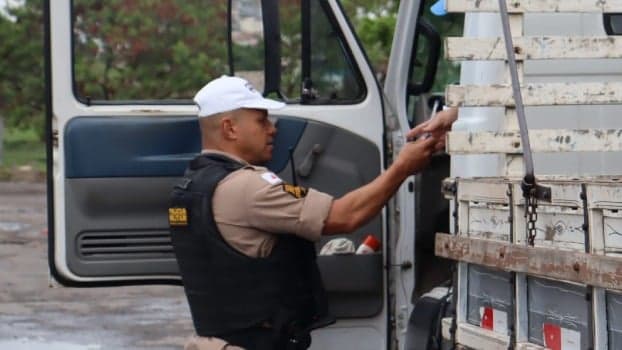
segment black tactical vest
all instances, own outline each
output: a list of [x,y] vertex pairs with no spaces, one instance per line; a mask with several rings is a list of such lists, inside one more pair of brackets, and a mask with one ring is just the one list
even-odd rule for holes
[[212,209],[212,197],[217,184],[230,173],[241,168],[240,164],[222,155],[199,155],[190,164],[183,179],[173,189],[169,211],[169,221],[172,240],[196,332],[201,336],[218,336],[234,331],[266,324],[277,329],[311,329],[332,323],[327,315],[327,303],[316,260],[316,253],[313,243],[292,235],[281,235],[270,256],[263,258],[248,257],[229,246],[223,239],[214,221]]

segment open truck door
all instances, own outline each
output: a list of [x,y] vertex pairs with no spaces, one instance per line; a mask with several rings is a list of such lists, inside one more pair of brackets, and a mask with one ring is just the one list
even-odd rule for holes
[[[170,240],[167,219],[168,197],[173,184],[182,176],[187,163],[201,151],[196,109],[190,98],[206,82],[225,73],[246,77],[269,96],[287,101],[287,107],[274,115],[278,129],[272,160],[267,166],[288,182],[294,173],[299,184],[340,196],[374,179],[384,167],[383,111],[380,88],[337,1],[237,1],[99,2],[62,0],[46,2],[47,28],[49,264],[53,277],[63,285],[83,287],[157,283],[181,283]],[[319,262],[329,295],[331,312],[340,320],[334,327],[316,332],[313,343],[316,348],[334,348],[336,338],[347,348],[386,349],[388,318],[384,253],[362,256],[321,256]],[[385,240],[384,216],[380,215],[349,237],[358,245],[368,233]],[[350,337],[330,337],[341,327],[347,327]],[[182,65],[191,65],[195,70],[184,70]],[[173,87],[169,80],[182,80]]]
[[[200,135],[192,96],[204,83],[225,73],[249,79],[263,94],[287,102],[287,107],[273,115],[278,129],[272,159],[267,166],[285,180],[321,190],[338,197],[374,179],[388,164],[391,154],[396,154],[410,123],[404,100],[425,91],[410,78],[399,77],[400,72],[417,70],[414,45],[421,2],[402,2],[404,12],[397,29],[401,49],[393,50],[386,90],[391,106],[384,106],[378,82],[337,0],[262,1],[256,0],[95,2],[80,0],[46,1],[46,79],[47,85],[49,264],[53,277],[65,286],[83,287],[165,283],[181,284],[169,235],[167,215],[169,193],[190,160],[200,152]],[[313,348],[388,349],[403,339],[414,285],[414,181],[407,181],[388,209],[348,237],[357,245],[370,233],[383,241],[383,251],[369,255],[338,255],[318,257],[332,313],[339,319],[336,325],[313,333]],[[329,239],[322,239],[317,250]]]
[[[440,318],[447,306],[449,291],[445,282],[451,278],[451,264],[438,258],[434,255],[434,241],[436,232],[449,229],[449,210],[447,202],[441,197],[441,186],[443,179],[449,176],[449,156],[441,151],[433,156],[427,168],[404,183],[391,203],[389,224],[393,250],[391,256],[391,276],[395,283],[392,309],[395,316],[395,338],[399,349],[440,349]],[[392,143],[393,154],[397,154],[403,145],[405,135],[409,129],[427,120],[433,115],[432,108],[443,105],[443,97],[432,90],[441,56],[441,37],[432,24],[429,8],[437,1],[400,1],[396,26],[384,89],[387,125],[387,134]]]

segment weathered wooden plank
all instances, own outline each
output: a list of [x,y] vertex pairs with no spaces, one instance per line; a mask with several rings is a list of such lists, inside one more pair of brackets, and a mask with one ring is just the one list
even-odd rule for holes
[[[513,39],[517,60],[575,59],[622,58],[622,37],[598,37],[594,36],[586,37],[537,36],[529,37],[518,37]],[[506,53],[503,38],[473,38],[451,37],[445,39],[445,55],[447,59],[460,61],[481,60],[506,60]]]
[[[567,152],[609,152],[622,150],[622,129],[589,129],[579,130],[557,129],[531,129],[529,133],[531,148],[533,152],[540,153]],[[514,154],[522,153],[522,149],[519,132],[514,131],[506,132],[451,132],[447,134],[446,151],[450,154],[481,154],[504,153]]]
[[[524,105],[529,106],[564,105],[590,105],[613,104],[622,104],[622,83],[616,82],[607,82],[605,83],[561,83],[539,84],[526,84],[521,88]],[[449,106],[474,107],[485,106],[515,106],[511,85],[504,84],[479,86],[473,85],[449,85],[446,89],[446,101]]]
[[437,256],[474,264],[482,265],[507,271],[511,271],[580,283],[609,289],[622,290],[622,258],[594,255],[580,252],[538,247],[530,247],[503,242],[438,233],[436,237],[435,251]]
[[523,342],[517,342],[514,349],[517,350],[545,350],[548,349],[544,347],[536,344]]
[[459,323],[457,331],[457,342],[460,344],[472,349],[493,350],[504,350],[508,348],[509,340],[509,336],[500,334],[466,323]]
[[458,197],[459,201],[471,201],[504,204],[508,204],[509,199],[507,195],[508,185],[508,179],[492,178],[479,178],[475,179],[459,178]]
[[[605,13],[622,12],[622,0],[521,0],[506,0],[509,13],[544,12],[563,12],[586,13]],[[497,0],[446,0],[446,7],[449,12],[499,12],[499,5]]]
[[[492,350],[506,350],[509,343],[509,337],[506,335],[499,334],[489,330],[474,326],[470,324],[461,322],[457,324],[456,335],[456,339],[457,343],[468,348]],[[450,340],[451,336],[450,331],[452,320],[451,318],[442,318],[442,335],[444,339]]]
[[[509,336],[498,334],[489,330],[477,327],[467,323],[461,323],[457,325],[456,339],[459,347],[464,347],[474,349],[492,349],[507,350],[509,343]],[[442,324],[441,328],[442,332],[442,337],[446,340],[451,340],[451,336],[450,332],[452,321],[453,320],[449,317],[442,319]],[[514,350],[544,350],[546,348],[532,343],[519,342],[515,344]]]

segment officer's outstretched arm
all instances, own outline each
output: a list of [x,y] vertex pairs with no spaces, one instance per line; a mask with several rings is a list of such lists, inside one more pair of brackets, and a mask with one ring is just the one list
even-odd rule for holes
[[352,232],[376,216],[386,203],[398,189],[400,185],[408,176],[421,170],[427,165],[434,150],[435,145],[438,141],[437,137],[432,136],[414,141],[406,144],[393,164],[384,172],[370,183],[348,193],[338,199],[334,200],[323,228],[322,234],[326,235]]

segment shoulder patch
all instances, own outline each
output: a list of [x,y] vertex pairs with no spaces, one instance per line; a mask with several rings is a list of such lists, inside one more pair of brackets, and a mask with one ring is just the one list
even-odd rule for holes
[[188,226],[188,216],[186,208],[182,207],[173,207],[168,209],[169,213],[169,225],[172,226]]
[[288,193],[294,197],[299,199],[305,197],[309,191],[305,188],[300,186],[296,186],[288,184],[283,184],[282,186],[284,191]]
[[261,175],[261,176],[264,180],[272,185],[278,184],[282,183],[282,180],[272,172],[266,172]]

